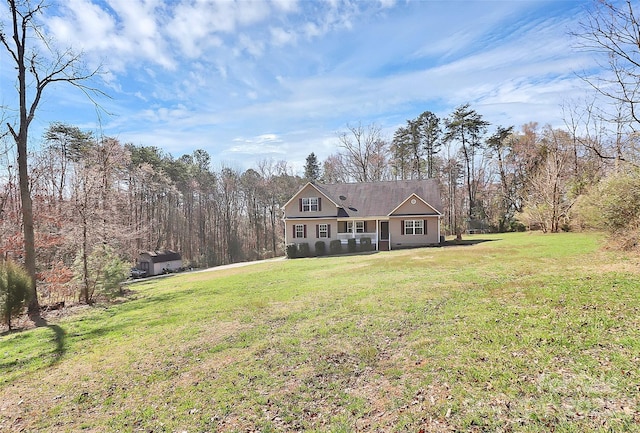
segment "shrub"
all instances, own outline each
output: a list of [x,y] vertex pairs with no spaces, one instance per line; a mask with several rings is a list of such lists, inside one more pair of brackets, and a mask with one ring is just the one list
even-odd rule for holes
[[298,251],[299,257],[310,257],[310,248],[308,243],[301,243],[299,244],[298,245]]
[[351,253],[356,252],[357,248],[356,239],[352,238],[351,237],[348,241],[347,247],[349,253]]
[[315,244],[315,254],[318,256],[322,256],[326,254],[326,246],[324,241],[317,241]]
[[11,318],[21,313],[27,303],[30,299],[30,291],[31,281],[26,271],[16,264],[11,261],[0,263],[0,309],[1,319],[8,327],[11,331]]
[[286,245],[286,257],[289,259],[293,259],[297,257],[297,246],[295,243],[291,243]]
[[521,222],[516,220],[512,220],[510,223],[509,227],[509,231],[516,232],[525,232],[526,230],[526,226]]
[[83,250],[79,252],[74,263],[74,271],[75,277],[80,289],[79,299],[91,305],[94,301],[94,295],[99,294],[108,297],[113,297],[121,293],[121,283],[125,281],[130,273],[130,269],[128,263],[123,260],[110,245],[99,245],[87,256],[83,255]]
[[637,248],[640,235],[640,170],[615,173],[602,180],[578,200],[575,209],[582,226],[608,231],[613,245],[624,250]]
[[342,250],[342,244],[340,240],[336,239],[330,242],[330,254],[341,254]]
[[361,251],[371,251],[372,249],[372,242],[371,238],[367,237],[362,237],[360,240],[360,245]]

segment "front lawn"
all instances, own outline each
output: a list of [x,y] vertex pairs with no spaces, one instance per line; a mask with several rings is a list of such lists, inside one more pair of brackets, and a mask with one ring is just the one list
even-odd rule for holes
[[527,432],[640,431],[640,258],[602,249],[603,238],[596,234],[558,234],[520,233],[471,236],[472,245],[384,252],[375,254],[276,261],[238,268],[180,275],[132,284],[132,295],[122,304],[94,308],[40,328],[0,336],[0,431],[246,432],[301,431],[402,431],[419,432],[482,431]]

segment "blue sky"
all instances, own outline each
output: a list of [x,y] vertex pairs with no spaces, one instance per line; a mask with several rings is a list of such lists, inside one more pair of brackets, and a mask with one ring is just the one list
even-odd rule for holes
[[[98,100],[108,113],[99,115],[83,94],[71,86],[49,87],[33,125],[33,146],[50,121],[60,121],[138,145],[157,146],[177,157],[199,148],[209,151],[215,168],[223,164],[242,169],[254,166],[259,159],[286,160],[300,170],[308,153],[315,152],[321,160],[338,150],[337,134],[348,124],[378,124],[388,139],[397,127],[428,109],[445,118],[458,105],[469,103],[494,126],[519,126],[530,121],[562,127],[562,103],[584,97],[589,86],[575,74],[595,69],[593,55],[573,49],[574,42],[568,35],[592,3],[585,1],[403,1],[221,0],[70,0],[55,2],[43,19],[43,27],[61,46],[83,51],[89,67],[101,64],[104,72],[94,83],[111,96]],[[1,54],[0,106],[15,107],[13,68],[5,52]],[[5,108],[5,118],[14,115]]]

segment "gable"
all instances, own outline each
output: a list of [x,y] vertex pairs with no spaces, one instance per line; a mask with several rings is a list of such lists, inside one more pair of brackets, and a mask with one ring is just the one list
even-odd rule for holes
[[408,215],[440,215],[440,212],[415,193],[408,197],[397,207],[390,212],[389,215],[399,216]]
[[[422,208],[422,214],[433,215],[442,214],[442,203],[439,191],[439,185],[435,179],[425,180],[408,180],[373,182],[328,184],[307,184],[284,206],[285,218],[314,218],[318,217],[363,218],[387,217],[413,196],[426,207]],[[302,212],[299,201],[301,198],[319,196],[322,200],[321,212]],[[414,210],[408,208],[403,210],[409,212]],[[327,206],[328,202],[332,206]]]
[[[333,217],[337,216],[337,205],[327,194],[315,185],[311,183],[307,183],[285,204],[284,209],[285,218],[310,218]],[[314,210],[304,210],[302,199],[318,199],[314,203]]]

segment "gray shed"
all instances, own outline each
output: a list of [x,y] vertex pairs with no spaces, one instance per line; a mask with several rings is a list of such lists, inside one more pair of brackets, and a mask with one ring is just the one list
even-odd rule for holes
[[174,272],[178,270],[182,267],[182,259],[180,253],[170,250],[158,250],[156,251],[149,251],[141,252],[138,261],[138,268],[146,271],[148,276],[158,275],[167,272]]

